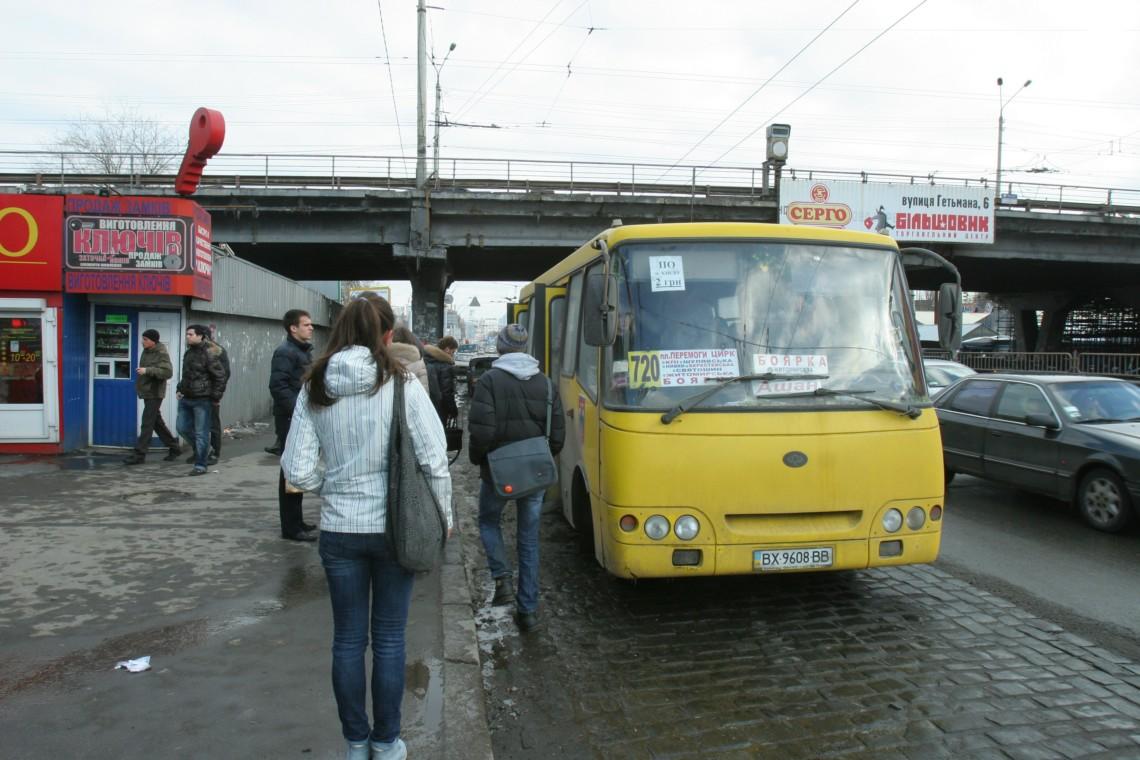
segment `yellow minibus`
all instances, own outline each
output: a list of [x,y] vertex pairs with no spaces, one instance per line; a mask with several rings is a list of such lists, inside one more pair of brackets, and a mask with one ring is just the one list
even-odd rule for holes
[[919,338],[906,273],[911,265],[941,271],[942,336],[954,335],[960,292],[954,267],[927,250],[905,249],[884,235],[785,225],[747,223],[686,223],[618,226],[604,231],[526,286],[508,315],[529,327],[532,353],[560,389],[567,421],[567,441],[559,458],[561,510],[608,572],[623,578],[641,578],[839,570],[934,561],[939,551],[945,485],[938,423],[925,386]]

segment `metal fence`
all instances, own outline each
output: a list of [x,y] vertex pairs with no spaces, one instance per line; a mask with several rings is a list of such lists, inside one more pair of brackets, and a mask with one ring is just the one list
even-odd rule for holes
[[961,351],[954,355],[945,350],[926,348],[921,351],[924,358],[943,359],[952,359],[966,365],[979,372],[1074,373],[1135,379],[1140,377],[1140,353],[1048,352],[987,352]]
[[[764,169],[758,166],[677,165],[647,162],[559,161],[487,158],[447,158],[440,160],[437,172],[429,161],[428,185],[435,190],[455,189],[506,192],[550,192],[654,195],[763,197],[773,201],[773,192],[765,194]],[[205,187],[262,187],[415,189],[416,158],[401,156],[224,153],[213,158],[201,183]],[[0,183],[38,186],[108,184],[122,188],[170,186],[182,158],[181,154],[91,153],[64,151],[0,151]],[[1016,195],[1018,200],[1000,205],[1004,210],[1140,215],[1140,189],[1134,189],[1034,183],[1003,183],[1003,188]],[[994,187],[986,178],[953,178],[892,173],[813,170],[785,167],[782,176],[789,179],[897,183],[919,185]]]

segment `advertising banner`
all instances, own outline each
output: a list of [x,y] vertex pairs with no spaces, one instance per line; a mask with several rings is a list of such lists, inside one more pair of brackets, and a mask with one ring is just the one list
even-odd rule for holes
[[0,291],[42,291],[59,292],[62,286],[61,263],[61,222],[63,211],[63,196],[15,195],[0,194]]
[[874,232],[886,235],[900,242],[962,242],[989,244],[994,243],[994,210],[990,190],[984,187],[948,186],[920,184],[868,183],[854,181],[800,180],[782,179],[780,190],[780,223]]
[[210,248],[210,216],[194,202],[182,199],[119,197],[68,196],[65,203],[64,237],[66,288],[68,292],[187,295],[209,300],[212,296],[212,254]]

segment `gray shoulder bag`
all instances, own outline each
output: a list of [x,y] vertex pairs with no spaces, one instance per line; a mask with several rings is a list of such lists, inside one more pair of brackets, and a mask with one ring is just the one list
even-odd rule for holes
[[389,437],[390,457],[388,476],[387,532],[398,562],[404,569],[414,572],[430,571],[440,560],[447,533],[446,522],[439,504],[430,486],[429,477],[417,459],[405,412],[404,377],[398,373],[389,380],[394,383],[392,423]]
[[494,488],[501,498],[519,498],[543,491],[556,482],[557,474],[549,443],[552,411],[552,385],[549,378],[545,378],[547,386],[545,434],[506,444],[488,453],[486,459]]

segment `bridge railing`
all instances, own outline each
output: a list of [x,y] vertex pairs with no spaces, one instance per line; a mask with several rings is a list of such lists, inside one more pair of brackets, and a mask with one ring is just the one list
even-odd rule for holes
[[[955,360],[981,372],[1074,373],[1136,379],[1140,374],[1140,353],[1056,352],[986,352],[960,351]],[[950,358],[947,352],[936,349],[923,349],[923,356],[929,358]]]
[[[586,193],[704,197],[723,195],[776,200],[772,190],[764,194],[764,168],[757,166],[711,166],[637,162],[564,161],[457,157],[440,159],[437,173],[429,161],[429,184],[433,190]],[[205,187],[260,187],[414,189],[416,158],[404,156],[222,153],[211,160],[201,184]],[[126,188],[171,186],[182,154],[90,153],[67,151],[0,151],[0,183],[40,186],[113,185]],[[1011,210],[1140,215],[1140,190],[1133,189],[1018,182],[1002,185],[1018,198],[1000,206]],[[985,178],[953,178],[893,173],[810,170],[785,167],[783,177],[793,179],[993,187]]]

